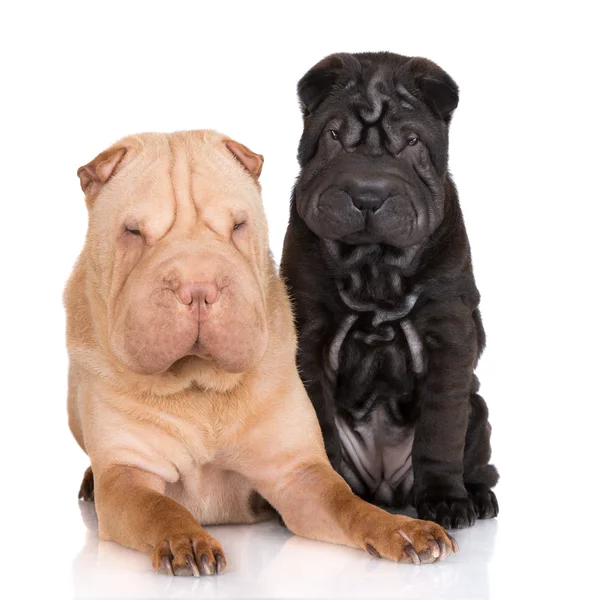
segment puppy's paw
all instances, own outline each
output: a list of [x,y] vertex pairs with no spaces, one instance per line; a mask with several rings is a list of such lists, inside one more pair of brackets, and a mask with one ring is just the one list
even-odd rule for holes
[[85,472],[80,488],[78,496],[79,499],[85,502],[94,500],[94,481],[92,469],[91,467],[88,467]]
[[458,546],[455,540],[445,532],[443,528],[434,523],[397,515],[387,515],[382,524],[378,523],[376,528],[366,537],[364,547],[374,557],[384,557],[397,562],[419,564],[430,563],[445,559],[449,555],[458,551]]
[[488,486],[481,484],[466,484],[466,488],[473,503],[479,519],[488,519],[497,517],[499,510],[498,501],[493,491]]
[[477,514],[473,501],[470,497],[464,498],[455,498],[449,497],[431,498],[417,503],[417,511],[419,518],[436,522],[446,529],[460,529],[470,527],[476,522]]
[[165,572],[169,575],[191,575],[195,576],[220,574],[226,566],[225,554],[219,542],[204,532],[191,534],[178,534],[167,537],[157,544],[152,555],[152,563],[155,570]]

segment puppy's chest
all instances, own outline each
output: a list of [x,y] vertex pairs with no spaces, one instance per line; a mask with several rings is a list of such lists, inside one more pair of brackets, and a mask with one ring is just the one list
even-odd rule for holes
[[411,493],[414,479],[412,467],[412,450],[414,438],[414,426],[403,422],[390,414],[385,405],[379,404],[363,420],[357,421],[338,412],[335,418],[335,424],[339,434],[342,454],[341,474],[350,484],[355,493],[374,502],[392,505],[403,505],[407,503]]
[[336,410],[335,423],[339,434],[342,452],[341,472],[357,494],[377,502],[391,504],[404,504],[413,490],[412,449],[417,408],[414,393],[414,382],[425,370],[424,344],[414,322],[414,308],[419,298],[419,290],[406,290],[405,283],[397,270],[379,265],[370,265],[352,273],[336,282],[339,296],[337,320],[326,355],[327,374],[331,382]]
[[337,300],[333,320],[335,324],[331,331],[325,359],[326,371],[331,382],[338,386],[351,379],[354,388],[372,387],[376,374],[378,382],[387,381],[388,386],[399,392],[410,391],[412,377],[424,374],[425,368],[425,354],[422,336],[416,328],[414,320],[414,309],[420,295],[420,289],[407,289],[405,282],[397,269],[383,265],[366,265],[336,280]]

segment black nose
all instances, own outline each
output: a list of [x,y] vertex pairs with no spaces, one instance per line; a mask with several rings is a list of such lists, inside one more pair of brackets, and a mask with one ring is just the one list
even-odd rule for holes
[[381,207],[387,198],[387,193],[377,193],[379,192],[370,191],[351,196],[354,204],[359,210],[368,210],[374,212],[381,208]]

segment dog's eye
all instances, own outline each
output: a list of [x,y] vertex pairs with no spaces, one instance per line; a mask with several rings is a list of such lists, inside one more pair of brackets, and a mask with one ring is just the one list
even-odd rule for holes
[[338,140],[339,139],[339,135],[338,131],[334,130],[330,130],[330,134],[331,136],[334,140]]
[[243,222],[236,223],[234,224],[233,229],[234,231],[237,230],[242,227],[245,223],[245,221],[241,221]]
[[408,142],[407,142],[409,146],[414,146],[419,142],[419,138],[415,136],[412,136],[408,138]]
[[141,237],[141,232],[138,228],[126,226],[126,232],[128,232],[130,234]]

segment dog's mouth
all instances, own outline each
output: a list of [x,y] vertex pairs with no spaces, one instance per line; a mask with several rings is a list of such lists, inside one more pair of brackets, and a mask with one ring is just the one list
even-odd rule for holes
[[189,348],[184,357],[193,357],[204,360],[210,360],[210,354],[207,349],[202,343],[200,328],[199,326],[198,331],[196,339]]
[[430,234],[428,212],[425,199],[400,195],[389,197],[375,209],[357,207],[351,196],[342,190],[329,188],[323,192],[314,194],[307,209],[302,216],[310,229],[321,238],[357,245],[361,244],[384,243],[399,247],[408,247],[420,242]]
[[203,350],[199,336],[195,342],[191,345],[185,354],[186,357],[191,357],[191,356],[199,358],[206,358],[201,354],[203,354]]
[[389,157],[373,158],[345,155],[326,170],[315,172],[307,171],[305,180],[301,177],[295,190],[296,206],[299,214],[309,228],[320,238],[357,245],[373,243],[390,245],[399,248],[407,248],[424,242],[440,223],[443,217],[444,188],[442,180],[432,168],[426,152],[417,162],[410,160],[398,161]]

